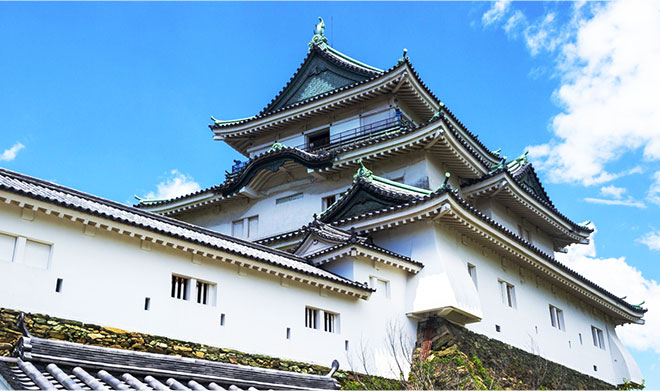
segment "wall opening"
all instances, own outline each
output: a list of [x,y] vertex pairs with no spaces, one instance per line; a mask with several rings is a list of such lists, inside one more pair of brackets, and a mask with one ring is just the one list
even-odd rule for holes
[[221,326],[225,326],[225,315],[223,312],[220,316],[220,324]]
[[63,279],[59,278],[56,281],[56,285],[55,290],[58,294],[59,293],[62,291],[63,282]]
[[286,330],[286,339],[291,339],[291,330],[292,329],[288,328]]
[[144,305],[144,309],[145,311],[149,311],[150,309],[150,299],[149,297],[145,297]]

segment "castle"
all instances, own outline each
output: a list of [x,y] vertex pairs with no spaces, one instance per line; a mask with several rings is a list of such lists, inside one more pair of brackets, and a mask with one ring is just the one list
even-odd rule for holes
[[569,219],[555,207],[525,154],[511,161],[484,145],[426,86],[405,54],[386,71],[362,63],[328,46],[322,20],[317,26],[306,58],[287,84],[259,114],[238,120],[213,120],[212,133],[247,158],[228,169],[223,183],[170,200],[143,200],[131,207],[0,168],[0,273],[8,277],[0,289],[0,307],[16,308],[213,345],[327,365],[336,358],[344,368],[396,377],[395,363],[407,351],[390,349],[393,336],[405,340],[415,337],[419,321],[435,316],[613,384],[642,381],[637,364],[617,337],[615,327],[627,323],[643,324],[644,308],[628,303],[557,261],[552,255],[572,244],[587,244],[592,229]]

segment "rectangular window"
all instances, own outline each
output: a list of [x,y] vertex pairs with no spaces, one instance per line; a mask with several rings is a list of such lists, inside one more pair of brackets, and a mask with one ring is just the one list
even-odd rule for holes
[[221,313],[220,320],[220,324],[221,326],[225,326],[225,314],[223,313]]
[[190,278],[188,278],[175,275],[172,275],[171,292],[171,297],[176,299],[189,300],[189,294],[188,296]]
[[212,290],[212,284],[205,282],[197,280],[196,283],[197,299],[197,303],[206,305],[211,303],[210,297]]
[[323,197],[322,200],[322,209],[324,210],[328,209],[331,205],[335,203],[337,199],[337,195],[330,195],[332,196]]
[[295,194],[276,199],[276,205],[282,204],[288,202],[299,199],[303,198],[303,193],[298,193],[296,194]]
[[244,237],[244,231],[243,226],[244,222],[243,219],[241,219],[232,222],[232,230],[231,234],[235,237],[242,238]]
[[518,225],[518,229],[520,237],[531,243],[531,234],[529,229],[525,228],[521,225]]
[[145,311],[149,311],[150,309],[150,299],[149,297],[145,297],[144,308]]
[[288,328],[286,330],[286,339],[291,339],[291,330],[292,329]]
[[307,307],[305,309],[305,327],[315,329],[319,328],[318,327],[318,311],[319,310]]
[[516,308],[516,304],[515,287],[511,284],[504,281],[500,280],[501,294],[503,303],[509,307]]
[[254,238],[258,236],[258,216],[254,216],[249,218],[248,219],[248,227],[247,238]]
[[308,136],[308,151],[312,151],[328,146],[330,142],[330,133],[329,129],[326,129],[315,133]]
[[324,331],[332,333],[336,333],[336,314],[331,313],[327,312],[324,312]]
[[552,327],[562,330],[565,330],[565,327],[563,315],[563,311],[552,305],[549,305],[551,323]]
[[56,285],[55,290],[58,294],[59,293],[62,291],[63,279],[59,278],[56,281]]
[[16,241],[16,237],[11,236],[3,234],[0,234],[0,261],[12,262],[13,258]]
[[605,348],[604,338],[602,330],[594,326],[591,327],[592,333],[592,335],[594,346],[599,347],[599,348],[604,350]]
[[27,239],[25,245],[25,250],[23,263],[29,266],[35,267],[43,269],[47,269],[49,263],[51,247],[50,245],[34,241]]
[[472,280],[476,289],[477,286],[477,275],[476,266],[473,265],[469,263],[467,264],[468,272],[468,273]]
[[370,287],[376,290],[375,297],[386,298],[390,298],[390,283],[389,281],[377,278],[378,277],[370,276]]
[[579,334],[579,339],[581,346],[583,343],[582,335],[580,332]]

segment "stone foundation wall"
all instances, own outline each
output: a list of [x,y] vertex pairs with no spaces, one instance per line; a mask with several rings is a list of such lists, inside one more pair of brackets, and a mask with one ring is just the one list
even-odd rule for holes
[[434,318],[420,322],[410,381],[413,388],[458,389],[616,389],[613,385],[547,360],[541,357],[473,332],[450,323],[440,318]]
[[[331,368],[306,363],[280,359],[262,355],[248,354],[238,351],[182,341],[178,340],[106,327],[53,317],[47,315],[26,313],[24,322],[28,331],[37,337],[67,341],[99,346],[203,359],[222,362],[311,374],[326,375]],[[399,382],[389,379],[367,376],[340,370],[334,376],[344,389],[400,389]],[[17,327],[17,321],[21,312],[16,310],[0,308],[0,356],[9,356],[19,338],[23,335]]]

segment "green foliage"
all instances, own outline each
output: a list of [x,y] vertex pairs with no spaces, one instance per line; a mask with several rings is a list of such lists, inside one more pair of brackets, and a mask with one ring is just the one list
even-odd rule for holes
[[619,390],[643,390],[645,387],[645,379],[644,381],[643,379],[641,384],[637,384],[629,381],[630,380],[623,378],[624,382],[616,387]]

